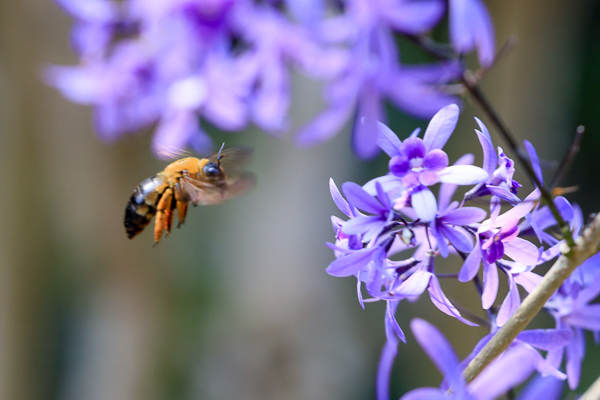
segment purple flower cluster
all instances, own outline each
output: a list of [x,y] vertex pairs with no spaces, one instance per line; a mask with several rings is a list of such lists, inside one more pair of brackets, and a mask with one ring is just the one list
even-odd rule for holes
[[[290,127],[288,112],[292,97],[290,76],[292,66],[307,76],[325,81],[326,109],[297,133],[297,145],[307,146],[322,142],[334,136],[349,119],[354,116],[354,148],[359,156],[370,157],[378,153],[375,134],[377,121],[386,119],[382,104],[387,100],[399,108],[418,117],[429,118],[442,107],[459,101],[445,90],[446,85],[456,81],[463,71],[460,55],[477,49],[481,66],[492,64],[495,50],[493,29],[490,16],[481,0],[450,0],[448,11],[443,0],[348,0],[343,2],[320,0],[297,0],[257,2],[248,0],[54,0],[75,20],[71,35],[72,46],[81,60],[78,66],[54,66],[46,69],[45,80],[60,90],[69,100],[93,106],[95,127],[101,138],[108,140],[155,124],[154,149],[191,147],[203,152],[212,142],[201,126],[204,121],[226,131],[240,131],[252,123],[275,136],[285,133]],[[430,31],[442,18],[447,10],[450,22],[450,36],[454,52],[447,60],[427,65],[402,65],[395,35],[417,36]]]
[[[460,364],[456,354],[447,340],[434,326],[421,319],[414,319],[411,323],[411,328],[416,339],[421,346],[445,378],[443,388],[419,388],[406,393],[400,400],[437,400],[441,399],[470,400],[492,400],[497,398],[526,380],[544,362],[539,353],[530,346],[517,343],[512,345],[481,373],[477,378],[467,385],[461,375],[467,362],[472,358],[472,354]],[[544,373],[540,371],[542,373],[527,386],[519,398],[520,400],[557,399],[560,395],[562,386],[561,377],[557,378],[548,372]],[[564,346],[565,340],[554,332],[548,332],[546,337],[550,335],[557,336],[557,341]],[[482,343],[476,345],[476,351]]]
[[[531,292],[542,278],[533,271],[537,266],[558,257],[562,243],[551,233],[556,222],[547,206],[539,207],[540,190],[536,189],[522,200],[517,196],[520,185],[513,179],[514,165],[501,148],[495,149],[485,125],[476,118],[479,128],[476,132],[483,149],[483,167],[472,166],[474,156],[468,153],[451,165],[443,148],[453,132],[458,119],[459,107],[450,104],[433,116],[421,140],[418,129],[403,141],[381,122],[378,126],[378,146],[390,156],[389,174],[374,179],[361,186],[352,182],[343,183],[341,193],[331,179],[330,188],[334,202],[347,219],[332,218],[336,241],[327,245],[335,251],[336,260],[329,265],[327,272],[337,277],[356,276],[359,302],[386,301],[387,307],[385,321],[387,340],[381,356],[378,375],[378,399],[387,399],[390,373],[399,341],[406,341],[405,335],[394,317],[399,304],[404,299],[413,300],[427,291],[432,302],[440,311],[469,325],[476,325],[464,317],[443,292],[440,277],[454,277],[460,282],[475,281],[481,297],[482,308],[487,310],[491,332],[475,349],[480,349],[517,309],[521,302],[518,285]],[[534,370],[561,380],[567,377],[571,388],[577,387],[584,351],[583,329],[600,332],[600,305],[589,304],[600,292],[600,255],[587,260],[548,302],[546,308],[556,319],[556,329],[523,331],[507,351],[506,357],[517,352],[527,359],[521,366],[533,366],[514,378],[514,385],[522,382]],[[458,378],[451,380],[449,376],[451,356],[435,363],[444,373],[457,398],[496,398],[479,395]],[[563,219],[570,223],[573,233],[581,229],[581,211],[561,196],[553,200]],[[436,258],[458,256],[462,264],[458,274],[441,273],[436,268]],[[499,284],[499,272],[506,276],[509,291],[499,306],[495,306]],[[538,157],[532,145],[526,141],[525,147],[539,179],[543,183]],[[441,346],[441,339],[425,339],[440,336],[422,334],[419,340],[430,356],[437,352],[427,350],[427,346]],[[472,186],[459,201],[452,199],[459,185]],[[432,330],[421,322],[416,322],[417,330]],[[560,369],[566,352],[566,376]],[[431,187],[440,182],[436,197]],[[427,398],[411,393],[405,398]],[[481,206],[487,196],[489,201],[487,208]],[[548,351],[545,359],[538,350]],[[482,284],[478,275],[482,269]]]

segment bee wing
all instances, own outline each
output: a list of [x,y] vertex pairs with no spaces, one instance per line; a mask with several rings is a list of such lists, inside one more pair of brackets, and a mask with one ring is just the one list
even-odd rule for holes
[[159,159],[165,161],[171,161],[182,158],[187,157],[191,157],[192,153],[183,149],[179,148],[170,147],[161,145],[156,145],[155,150],[156,154]]
[[189,178],[183,178],[181,182],[185,200],[194,204],[207,205],[219,204],[248,191],[256,185],[256,178],[254,174],[249,172],[244,172],[239,173],[228,176],[226,185],[222,187],[218,187],[209,183]]
[[[222,166],[224,170],[228,173],[233,170],[237,170],[243,168],[251,162],[254,150],[253,146],[243,145],[242,145],[225,148],[211,154],[206,157],[211,161]],[[220,155],[220,161],[219,158],[219,153]]]

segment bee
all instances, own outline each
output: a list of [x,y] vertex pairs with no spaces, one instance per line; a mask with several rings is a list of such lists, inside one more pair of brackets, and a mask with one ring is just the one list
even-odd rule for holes
[[209,205],[221,203],[248,191],[255,185],[255,177],[252,173],[239,170],[250,162],[253,151],[251,146],[236,146],[224,149],[224,143],[220,150],[204,158],[186,157],[173,162],[167,166],[164,170],[145,180],[133,191],[125,210],[124,224],[128,238],[131,239],[142,231],[151,221],[155,217],[154,237],[155,245],[160,241],[165,230],[167,237],[170,233],[176,209],[178,216],[178,229],[185,222],[189,203],[196,205]]

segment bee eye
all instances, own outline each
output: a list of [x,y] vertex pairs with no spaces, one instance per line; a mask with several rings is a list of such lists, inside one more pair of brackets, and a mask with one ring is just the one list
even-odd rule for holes
[[220,175],[220,171],[216,164],[212,163],[207,163],[203,168],[203,174],[208,177],[212,177]]

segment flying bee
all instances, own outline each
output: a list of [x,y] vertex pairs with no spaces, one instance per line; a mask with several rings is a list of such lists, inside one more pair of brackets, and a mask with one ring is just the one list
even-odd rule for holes
[[132,238],[141,232],[155,216],[154,239],[157,245],[166,230],[166,236],[170,235],[175,209],[178,215],[178,228],[185,222],[188,206],[190,202],[195,206],[199,204],[204,205],[219,204],[247,191],[255,185],[255,177],[252,173],[239,170],[250,162],[253,151],[251,146],[236,146],[223,149],[223,145],[219,151],[201,159],[190,157],[183,158],[173,162],[156,175],[145,180],[134,190],[126,207],[124,223],[128,238]]

